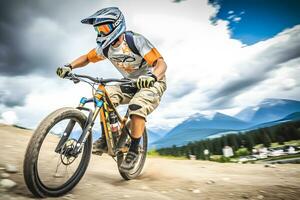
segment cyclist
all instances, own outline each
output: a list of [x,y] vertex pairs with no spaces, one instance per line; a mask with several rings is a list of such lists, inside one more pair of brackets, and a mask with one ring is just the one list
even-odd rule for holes
[[[124,77],[137,81],[137,86],[139,90],[134,94],[122,91],[120,86],[107,86],[108,93],[114,105],[125,104],[129,104],[128,109],[131,122],[131,144],[128,152],[124,160],[120,166],[121,171],[127,172],[134,168],[139,153],[138,148],[141,137],[144,131],[146,118],[159,104],[161,98],[166,88],[166,81],[165,74],[167,66],[162,56],[152,44],[142,35],[126,31],[125,19],[121,11],[116,7],[110,7],[99,10],[89,17],[80,21],[85,24],[89,24],[93,26],[97,33],[97,47],[76,59],[72,62],[56,69],[57,75],[63,78],[73,69],[85,66],[90,62],[94,63],[108,58],[112,63]],[[104,133],[93,145],[93,153],[102,152],[107,152],[107,146]]]

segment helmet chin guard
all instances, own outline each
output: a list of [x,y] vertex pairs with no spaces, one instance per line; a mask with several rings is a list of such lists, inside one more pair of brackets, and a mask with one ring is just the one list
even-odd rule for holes
[[107,7],[109,8],[105,8],[98,11],[92,15],[80,21],[83,22],[81,23],[93,25],[95,27],[105,24],[112,24],[113,27],[113,31],[107,35],[98,35],[96,40],[98,44],[103,49],[110,45],[111,43],[117,39],[120,35],[126,31],[126,26],[124,17],[121,11],[116,7]]

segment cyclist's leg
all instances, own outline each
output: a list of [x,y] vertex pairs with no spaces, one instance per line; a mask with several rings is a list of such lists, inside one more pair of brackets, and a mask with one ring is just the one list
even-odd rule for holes
[[120,86],[115,85],[113,86],[106,86],[106,90],[112,102],[116,107],[121,104],[128,104],[132,97],[128,94],[122,92],[120,88]]
[[[135,115],[145,119],[143,120],[146,121],[146,117],[156,109],[160,102],[161,98],[163,94],[166,89],[166,84],[165,79],[162,81],[157,81],[154,85],[153,87],[147,88],[143,88],[138,91],[129,102],[129,115],[131,119],[133,115]],[[137,132],[141,132],[137,130],[138,131],[134,131],[131,133],[133,137],[137,137],[142,135],[142,133],[135,133]],[[135,129],[132,126],[131,129]]]
[[155,83],[154,87],[148,88],[143,88],[135,94],[129,103],[129,115],[131,119],[131,143],[129,151],[125,158],[120,166],[120,170],[125,172],[130,170],[134,168],[135,164],[138,159],[138,148],[141,137],[144,131],[145,127],[146,116],[153,112],[159,104],[164,91],[166,90],[166,85],[165,81],[161,81]]

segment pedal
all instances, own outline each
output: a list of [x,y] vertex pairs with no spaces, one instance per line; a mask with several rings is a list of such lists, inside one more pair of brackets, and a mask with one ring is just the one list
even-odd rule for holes
[[119,152],[126,153],[129,151],[129,148],[126,146],[123,147],[118,149]]

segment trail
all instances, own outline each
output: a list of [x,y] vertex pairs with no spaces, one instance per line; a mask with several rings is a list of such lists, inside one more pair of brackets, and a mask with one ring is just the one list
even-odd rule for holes
[[[218,199],[274,199],[295,200],[300,198],[300,167],[296,164],[286,164],[278,165],[274,168],[267,168],[262,164],[248,164],[218,163],[206,161],[177,160],[158,158],[147,158],[146,165],[142,174],[137,180],[125,181],[119,175],[115,161],[110,156],[93,156],[86,173],[80,183],[68,194],[60,198],[50,198],[54,199],[134,199],[152,200],[155,199],[163,200],[184,199],[209,199],[213,200]],[[0,191],[0,199],[32,199],[33,197],[26,187],[24,183],[22,171],[22,164],[25,151],[28,142],[33,132],[5,125],[0,125],[0,165],[11,164],[17,166],[19,172],[10,175],[10,179],[17,183],[17,187],[9,191]]]

